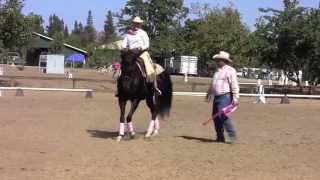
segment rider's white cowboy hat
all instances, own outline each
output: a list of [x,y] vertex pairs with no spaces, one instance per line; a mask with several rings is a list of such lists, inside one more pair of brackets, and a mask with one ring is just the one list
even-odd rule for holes
[[145,22],[141,19],[141,18],[137,16],[137,18],[136,16],[133,20],[133,23],[136,23],[141,24]]
[[230,58],[230,54],[224,51],[220,51],[219,54],[214,55],[213,58],[214,60],[221,59],[226,60],[231,63],[232,61]]

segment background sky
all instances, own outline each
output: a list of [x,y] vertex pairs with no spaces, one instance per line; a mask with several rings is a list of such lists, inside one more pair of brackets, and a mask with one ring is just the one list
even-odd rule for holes
[[[50,14],[55,14],[64,19],[64,22],[68,24],[69,29],[72,29],[75,20],[81,21],[85,24],[87,16],[88,11],[91,10],[93,11],[94,21],[95,26],[99,31],[103,31],[103,26],[106,14],[108,10],[118,11],[125,6],[126,0],[25,0],[25,6],[23,10],[25,14],[32,12],[42,15],[46,23]],[[243,20],[252,30],[256,19],[261,15],[258,10],[259,7],[269,7],[278,9],[282,9],[282,0],[230,0],[240,12]],[[224,6],[228,4],[228,0],[185,0],[185,3],[189,8],[192,3],[200,2],[201,3],[208,3],[214,6]],[[300,4],[306,7],[318,7],[320,0],[300,0]]]

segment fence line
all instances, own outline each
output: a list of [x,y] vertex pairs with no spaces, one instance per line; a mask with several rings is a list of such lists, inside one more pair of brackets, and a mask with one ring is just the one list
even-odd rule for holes
[[[200,97],[204,97],[208,94],[201,92],[174,92],[173,94],[176,96],[189,96]],[[320,95],[305,95],[291,94],[287,94],[287,97],[292,98],[299,98],[316,99],[320,99]],[[265,97],[278,98],[285,97],[285,95],[283,94],[264,94]],[[240,96],[247,97],[258,97],[262,95],[260,94],[256,94],[240,93]]]
[[55,91],[72,92],[93,92],[93,90],[91,89],[70,89],[54,88],[37,88],[21,87],[0,87],[0,90],[22,90],[39,91]]

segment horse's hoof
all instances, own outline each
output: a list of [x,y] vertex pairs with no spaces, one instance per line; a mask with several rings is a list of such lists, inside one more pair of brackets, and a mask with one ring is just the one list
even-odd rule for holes
[[129,136],[131,140],[134,139],[135,139],[135,137],[136,133],[134,132],[130,133],[130,136]]
[[154,137],[159,135],[159,131],[157,130],[155,130],[152,135]]
[[152,134],[149,134],[149,133],[145,135],[146,140],[147,139],[151,138]]
[[120,142],[122,140],[122,136],[118,136],[116,139],[117,142]]

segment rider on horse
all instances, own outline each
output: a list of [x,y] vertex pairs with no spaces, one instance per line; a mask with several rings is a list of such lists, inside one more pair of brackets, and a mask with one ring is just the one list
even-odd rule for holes
[[141,72],[146,76],[148,82],[152,83],[153,81],[156,91],[161,94],[161,91],[158,89],[156,80],[156,76],[157,72],[156,73],[155,65],[152,60],[149,53],[148,54],[148,50],[150,46],[150,40],[147,33],[142,29],[142,27],[144,22],[140,17],[136,17],[133,19],[133,23],[132,25],[127,32],[122,43],[122,49],[130,50],[135,51],[141,52],[140,58],[142,61],[142,65],[144,65],[144,68],[140,67]]
[[[139,104],[142,100],[146,100],[146,102],[151,114],[151,118],[147,132],[145,136],[148,138],[152,136],[158,135],[160,127],[159,119],[169,115],[172,102],[172,82],[169,73],[160,68],[159,66],[153,63],[149,54],[148,51],[150,45],[149,38],[146,32],[141,29],[143,22],[142,18],[136,17],[133,21],[133,25],[128,30],[122,43],[116,46],[121,50],[121,74],[118,80],[117,88],[118,92],[117,94],[120,111],[120,116],[119,135],[116,140],[120,142],[127,132],[128,132],[131,138],[134,137],[135,133],[132,120],[134,114]],[[126,118],[126,105],[129,100],[131,103],[131,107]]]

